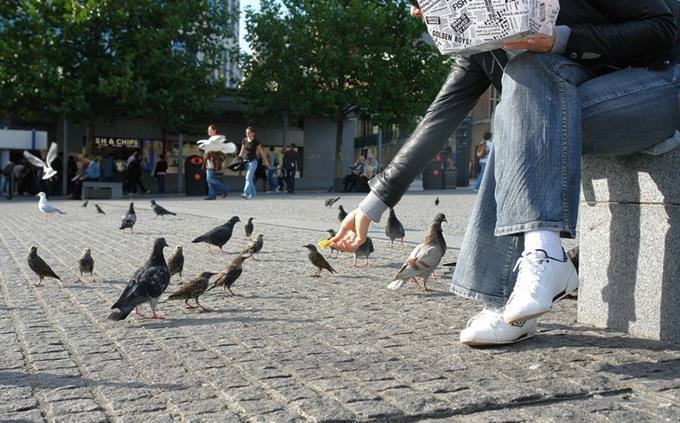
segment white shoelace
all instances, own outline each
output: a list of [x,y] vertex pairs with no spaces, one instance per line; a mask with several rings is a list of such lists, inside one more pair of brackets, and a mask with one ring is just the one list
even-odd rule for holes
[[514,296],[517,291],[527,292],[532,295],[535,294],[539,287],[542,277],[546,270],[545,264],[548,260],[547,256],[541,257],[533,251],[522,255],[518,260],[512,271],[519,271],[516,285],[511,296]]

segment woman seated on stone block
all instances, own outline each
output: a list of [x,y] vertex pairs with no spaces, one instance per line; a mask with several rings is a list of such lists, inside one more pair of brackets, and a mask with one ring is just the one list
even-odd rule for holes
[[[562,248],[560,234],[575,237],[580,189],[580,162],[582,154],[623,155],[643,151],[669,138],[680,125],[679,97],[680,69],[678,62],[678,1],[674,0],[571,0],[562,2],[554,36],[538,36],[506,44],[504,49],[456,58],[451,73],[410,139],[393,160],[386,171],[371,180],[371,191],[343,222],[332,246],[343,251],[353,251],[364,242],[371,221],[378,222],[386,209],[395,206],[411,182],[445,144],[459,124],[491,84],[503,92],[493,120],[494,144],[467,230],[450,287],[452,293],[481,302],[485,308],[468,322],[459,339],[467,345],[509,344],[529,338],[536,333],[537,319],[560,299],[578,290],[577,272]],[[412,6],[411,15],[420,16],[418,6]]]

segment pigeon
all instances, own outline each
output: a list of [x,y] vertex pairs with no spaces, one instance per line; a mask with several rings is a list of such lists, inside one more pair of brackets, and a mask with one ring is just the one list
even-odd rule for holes
[[307,244],[302,247],[309,249],[308,256],[311,263],[318,269],[317,273],[313,274],[312,277],[319,278],[322,270],[326,269],[331,273],[337,273],[335,270],[327,261],[318,251],[316,247],[312,244]]
[[[79,269],[81,277],[86,273],[87,273],[93,276],[94,261],[91,255],[91,248],[84,248],[82,257],[79,260]],[[93,281],[94,283],[94,278]]]
[[438,195],[435,199],[435,206],[439,206],[440,202]]
[[39,201],[38,206],[39,211],[45,214],[45,219],[48,220],[50,215],[55,213],[60,214],[67,214],[60,210],[49,203],[46,196],[45,192],[40,192],[35,196],[39,197]]
[[51,167],[51,163],[56,159],[58,153],[57,149],[57,144],[53,142],[50,146],[46,157],[45,161],[26,151],[23,152],[24,157],[34,166],[41,168],[43,168],[43,174],[42,179],[46,180],[50,179],[57,174],[57,171]]
[[347,216],[348,214],[344,209],[342,205],[339,205],[338,208],[339,212],[338,213],[338,220],[342,223]]
[[152,312],[151,319],[162,319],[163,317],[157,314],[155,310],[157,304],[161,296],[169,284],[170,278],[170,273],[163,254],[163,249],[168,246],[164,238],[157,238],[154,242],[153,251],[146,263],[135,272],[118,300],[110,308],[115,310],[108,316],[109,320],[119,321],[124,319],[141,304],[149,302]]
[[389,215],[385,229],[385,234],[391,240],[390,249],[394,248],[393,247],[394,239],[400,239],[403,248],[404,243],[405,231],[403,226],[401,222],[397,218],[393,208],[390,208]]
[[224,252],[222,248],[230,239],[232,235],[234,225],[240,221],[239,216],[234,216],[226,223],[214,228],[205,234],[198,237],[193,240],[192,243],[206,242],[210,252],[210,246],[213,245],[219,247],[220,251]]
[[122,216],[120,230],[124,230],[129,233],[132,233],[133,226],[136,224],[137,219],[134,208],[134,204],[135,203],[131,202],[128,210],[125,215]]
[[158,205],[156,201],[152,199],[151,201],[150,199],[151,206],[156,216],[154,217],[169,215],[176,216],[176,213],[170,211],[159,205]]
[[85,200],[81,207],[84,208],[86,208],[88,206],[89,200]]
[[325,206],[326,207],[331,208],[335,203],[341,199],[341,197],[334,197],[336,198],[331,198],[326,200],[324,204]]
[[441,229],[442,222],[447,222],[445,217],[442,213],[438,213],[431,225],[425,238],[410,254],[402,267],[388,286],[389,290],[396,290],[400,288],[404,282],[410,279],[418,286],[416,277],[420,276],[423,280],[422,285],[422,291],[429,291],[426,285],[427,281],[436,268],[439,264],[446,250],[446,243]]
[[247,222],[244,226],[245,231],[245,235],[247,239],[251,239],[252,234],[254,229],[254,226],[252,222],[255,219],[252,217],[250,217]]
[[365,267],[368,267],[368,261],[370,254],[374,252],[374,246],[372,241],[370,237],[367,237],[365,242],[354,252],[354,256],[353,267],[357,267],[357,258],[365,258]]
[[239,278],[243,271],[242,266],[243,262],[249,257],[243,255],[239,255],[232,261],[228,268],[219,273],[211,286],[206,290],[209,291],[222,285],[224,291],[228,290],[233,297],[235,295],[230,288],[237,279]]
[[170,274],[172,276],[179,273],[180,281],[182,278],[182,273],[184,264],[183,247],[179,245],[177,245],[171,257],[169,258],[168,263]]
[[[330,254],[327,256],[332,259],[334,251],[336,253],[335,256],[336,258],[339,254],[340,250],[337,249],[332,246],[329,246],[330,250]],[[336,230],[330,229],[327,230],[329,237],[325,240],[329,240],[331,239],[337,235],[335,231]]]
[[98,204],[95,204],[95,207],[99,215],[100,214],[106,214]]
[[[192,309],[200,306],[204,311],[210,311],[199,303],[199,296],[207,291],[209,284],[209,279],[217,273],[205,271],[200,274],[200,275],[183,285],[179,290],[168,297],[168,300],[185,300],[185,307],[188,309]],[[189,299],[194,299],[196,306],[192,306],[188,303]]]
[[259,234],[256,240],[251,242],[245,247],[240,255],[249,254],[249,258],[255,259],[254,255],[260,252],[263,246],[263,234]]
[[45,261],[37,254],[37,247],[33,245],[30,249],[28,257],[28,264],[30,268],[39,278],[39,282],[33,286],[41,286],[42,282],[45,277],[49,277],[61,280]]

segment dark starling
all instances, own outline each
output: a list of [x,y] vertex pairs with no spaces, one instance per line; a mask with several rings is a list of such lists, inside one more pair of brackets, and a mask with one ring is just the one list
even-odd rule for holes
[[[330,258],[334,257],[333,256],[334,251],[335,252],[335,256],[336,258],[339,254],[340,250],[337,249],[332,246],[329,246],[330,252],[331,253],[327,256]],[[336,232],[332,229],[328,229],[327,231],[329,235],[326,239],[329,240],[336,236]]]
[[134,273],[120,297],[111,307],[111,309],[118,309],[110,314],[108,318],[116,321],[125,319],[128,315],[140,305],[147,302],[149,303],[152,311],[151,319],[162,319],[163,317],[156,314],[155,308],[161,296],[169,284],[170,278],[170,273],[163,254],[163,249],[168,246],[164,238],[157,238],[154,243],[153,249],[152,253],[146,263]]
[[95,207],[99,215],[100,214],[106,214],[101,208],[98,204],[95,204]]
[[367,237],[365,242],[354,252],[353,266],[357,268],[357,258],[365,258],[365,267],[368,267],[368,262],[370,254],[374,252],[374,246],[372,241],[370,237]]
[[61,280],[45,261],[37,254],[37,247],[33,245],[30,249],[28,257],[28,264],[30,268],[39,278],[39,282],[33,286],[41,286],[42,282],[45,277],[49,277]]
[[122,216],[120,230],[124,230],[129,233],[132,233],[133,226],[136,224],[137,219],[134,208],[134,204],[135,203],[131,202],[128,210],[125,215]]
[[245,231],[245,235],[247,239],[251,239],[251,238],[254,228],[253,222],[254,218],[252,217],[250,217],[247,222],[244,226]]
[[241,253],[241,255],[249,254],[249,257],[255,259],[254,255],[260,252],[263,246],[263,234],[259,234],[256,240],[251,242],[245,247]]
[[404,282],[410,279],[417,285],[419,285],[416,277],[422,277],[422,290],[429,291],[426,285],[427,281],[439,264],[446,251],[446,243],[441,229],[442,222],[446,222],[446,218],[443,214],[439,213],[431,225],[425,238],[411,253],[402,267],[388,286],[388,289],[395,290],[400,288]]
[[394,239],[401,239],[401,245],[404,245],[405,230],[401,222],[397,218],[393,208],[390,208],[389,215],[385,229],[385,235],[389,238],[391,242],[390,247],[392,250]]
[[175,247],[175,249],[168,261],[168,266],[171,277],[175,275],[175,274],[179,274],[180,280],[182,279],[182,273],[184,264],[183,247],[179,245]]
[[321,271],[325,269],[332,273],[337,273],[335,270],[327,261],[318,251],[316,247],[312,244],[308,244],[303,246],[303,247],[308,249],[308,258],[313,265],[318,269],[317,273],[313,274],[312,277],[320,277]]
[[[85,274],[89,274],[93,276],[94,261],[92,257],[90,248],[84,248],[82,257],[79,260],[79,269],[81,278]],[[94,283],[94,278],[93,281]]]
[[198,237],[191,242],[193,243],[206,242],[210,251],[210,245],[217,246],[223,252],[222,248],[230,239],[232,235],[234,226],[237,222],[241,222],[238,216],[234,216],[226,223],[214,228],[205,234]]
[[338,213],[338,220],[342,223],[345,218],[348,214],[344,209],[342,205],[339,205],[338,208],[339,212]]
[[228,268],[219,273],[211,286],[206,290],[209,291],[217,287],[222,286],[224,290],[228,290],[233,297],[235,295],[230,288],[238,278],[239,278],[243,271],[242,266],[243,262],[248,258],[247,256],[239,255],[232,261]]
[[88,206],[89,200],[85,200],[81,207],[86,208]]
[[439,206],[440,202],[438,195],[435,200],[435,206]]
[[[183,285],[179,290],[168,297],[168,300],[185,300],[185,307],[189,309],[199,307],[206,311],[209,311],[199,303],[199,297],[208,290],[209,283],[209,279],[217,273],[211,272],[202,272],[200,275]],[[189,299],[194,299],[196,303],[196,306],[192,306],[188,303]]]
[[324,202],[325,207],[331,208],[335,203],[341,199],[341,197],[334,197],[336,198],[332,198],[325,200],[325,204]]
[[176,216],[176,213],[170,211],[159,205],[154,199],[150,200],[151,206],[155,214],[155,217],[169,215]]

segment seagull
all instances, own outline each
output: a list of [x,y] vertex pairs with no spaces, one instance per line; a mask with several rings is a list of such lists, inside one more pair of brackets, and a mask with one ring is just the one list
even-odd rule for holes
[[216,151],[221,152],[225,154],[235,154],[237,149],[236,144],[227,141],[225,135],[215,135],[210,137],[206,141],[205,139],[197,141],[198,148],[207,152]]
[[402,267],[388,286],[389,290],[397,290],[409,279],[418,285],[417,277],[421,277],[423,281],[422,286],[422,291],[429,291],[426,285],[427,281],[439,264],[446,251],[446,243],[443,235],[441,225],[447,220],[443,213],[438,213],[431,225],[425,238],[411,253]]
[[45,214],[46,221],[48,219],[50,214],[66,214],[60,210],[49,203],[46,196],[45,192],[40,192],[35,196],[39,197],[39,201],[38,206],[39,211]]
[[53,142],[50,146],[45,161],[26,151],[23,152],[24,157],[34,166],[44,169],[42,179],[47,180],[51,178],[58,173],[57,171],[51,167],[51,163],[56,159],[57,155],[57,144]]

